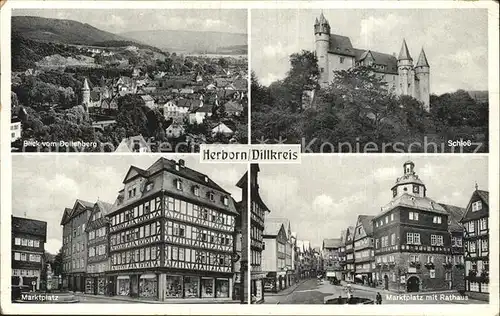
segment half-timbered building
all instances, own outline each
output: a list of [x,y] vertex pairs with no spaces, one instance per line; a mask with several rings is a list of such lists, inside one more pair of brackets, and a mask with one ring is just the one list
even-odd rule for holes
[[110,220],[110,270],[116,294],[142,297],[163,300],[179,298],[210,298],[231,299],[233,280],[234,237],[236,209],[231,195],[207,176],[185,166],[184,160],[175,161],[161,158],[146,170],[133,166],[129,170],[123,182],[124,188],[120,191],[113,211],[108,216]]
[[372,222],[373,216],[363,215],[359,215],[358,218],[354,233],[354,251],[355,273],[355,278],[357,279],[357,283],[361,283],[367,285],[372,283],[374,279],[372,273],[375,267],[373,248],[373,227]]
[[109,242],[108,238],[109,228],[109,219],[105,216],[112,210],[113,206],[112,204],[101,201],[97,201],[94,206],[86,226],[85,231],[87,235],[88,244],[87,251],[87,272],[85,282],[85,293],[92,294],[102,295],[106,294],[107,286],[108,282],[105,274],[109,267]]
[[346,260],[345,273],[346,271],[345,277],[346,275],[345,281],[350,282],[354,282],[355,267],[354,260],[354,228],[353,226],[349,226],[346,231],[346,246],[345,248]]
[[489,241],[489,192],[478,189],[476,184],[476,189],[473,193],[467,206],[465,214],[461,221],[464,228],[463,235],[463,242],[465,261],[465,289],[468,295],[472,297],[484,300],[489,300],[489,256],[490,252]]
[[265,217],[269,209],[263,201],[259,192],[258,175],[260,169],[258,164],[252,164],[250,170],[250,181],[251,207],[250,238],[251,260],[250,264],[251,270],[251,285],[252,303],[261,303],[264,299],[264,281],[266,274],[262,268],[262,253],[264,245],[263,240],[264,227]]
[[11,261],[12,273],[11,286],[25,286],[31,290],[41,290],[42,272],[45,264],[44,260],[44,249],[47,233],[47,222],[26,218],[17,217],[11,216],[12,238],[12,256]]

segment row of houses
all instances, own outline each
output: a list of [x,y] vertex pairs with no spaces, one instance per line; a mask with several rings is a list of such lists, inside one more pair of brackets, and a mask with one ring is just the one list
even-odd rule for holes
[[322,248],[323,268],[328,278],[363,284],[398,292],[411,292],[449,290],[465,291],[472,297],[487,299],[489,291],[489,227],[488,192],[476,189],[472,194],[468,204],[463,207],[436,202],[429,197],[426,186],[416,173],[414,163],[409,161],[403,164],[403,176],[399,177],[391,190],[393,199],[375,215],[358,215],[356,224],[342,230],[339,238],[325,239]]
[[321,271],[321,261],[319,249],[313,249],[309,241],[297,239],[297,233],[292,232],[290,221],[284,218],[274,218],[270,216],[271,211],[263,200],[259,192],[258,175],[260,171],[258,164],[252,164],[250,176],[251,217],[250,228],[251,272],[251,291],[253,303],[264,303],[265,292],[279,292],[293,285],[302,279],[314,277]]
[[242,234],[241,223],[242,202],[236,202],[229,193],[207,176],[187,167],[183,160],[176,161],[161,158],[145,170],[131,165],[123,181],[123,186],[113,204],[101,201],[91,202],[76,199],[73,207],[65,209],[60,223],[63,227],[63,276],[63,288],[98,295],[112,295],[129,296],[164,301],[171,299],[207,299],[222,300],[241,299],[244,291],[241,275]]

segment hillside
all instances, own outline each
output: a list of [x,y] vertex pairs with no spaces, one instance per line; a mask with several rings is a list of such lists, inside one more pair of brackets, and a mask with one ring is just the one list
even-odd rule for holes
[[115,41],[120,41],[127,40],[122,37],[112,33],[100,30],[88,24],[84,24],[79,22],[70,20],[54,19],[29,16],[12,16],[12,31],[20,34],[25,38],[38,41],[43,41],[70,44],[75,44],[92,45],[98,42]]
[[173,52],[190,53],[205,53],[218,52],[221,48],[234,47],[240,47],[236,51],[241,54],[243,45],[246,52],[247,40],[247,35],[234,33],[220,32],[187,31],[181,30],[153,30],[151,31],[138,31],[122,33],[120,35],[129,39],[142,42],[142,43],[155,46],[161,49]]

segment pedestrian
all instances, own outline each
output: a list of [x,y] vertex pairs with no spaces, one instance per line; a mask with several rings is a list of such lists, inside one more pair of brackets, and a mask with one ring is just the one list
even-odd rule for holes
[[382,297],[380,293],[378,292],[377,291],[376,300],[376,304],[378,304],[378,305],[382,304]]

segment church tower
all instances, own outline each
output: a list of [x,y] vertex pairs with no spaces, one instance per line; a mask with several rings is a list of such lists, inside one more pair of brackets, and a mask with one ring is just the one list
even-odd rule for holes
[[90,90],[88,82],[86,78],[85,77],[82,91],[82,104],[87,112],[88,112],[90,104]]
[[330,27],[329,23],[324,16],[322,12],[320,17],[316,19],[314,26],[315,40],[315,50],[316,56],[318,60],[319,80],[319,84],[321,88],[327,87],[329,83],[328,54],[330,38]]
[[414,80],[413,61],[411,57],[405,40],[404,40],[399,54],[397,63],[398,69],[398,74],[399,82],[397,91],[398,91],[397,95],[413,95],[414,85]]
[[430,67],[428,62],[423,47],[421,52],[416,65],[415,64],[415,69],[416,77],[419,83],[417,88],[418,90],[417,92],[419,96],[419,100],[424,104],[424,110],[428,112],[430,111]]

